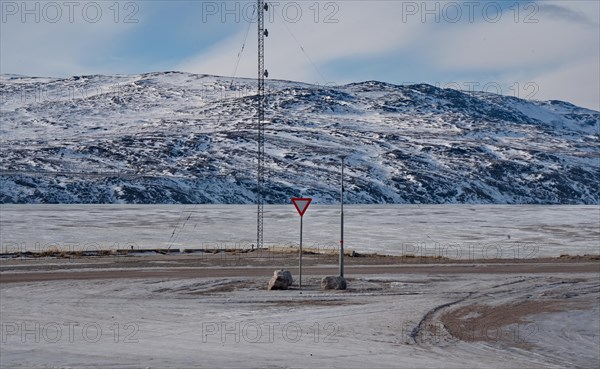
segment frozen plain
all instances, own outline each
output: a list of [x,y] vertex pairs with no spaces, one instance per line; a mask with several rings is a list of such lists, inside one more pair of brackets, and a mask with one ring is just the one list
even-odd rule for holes
[[[600,212],[597,206],[482,205],[354,205],[345,207],[345,243],[347,247],[358,252],[398,255],[443,256],[463,260],[496,258],[517,259],[541,257],[557,257],[563,254],[579,255],[600,253]],[[230,248],[249,247],[256,239],[256,207],[251,205],[1,205],[0,209],[0,252],[41,251],[56,247],[71,251],[122,248],[205,248],[221,246]],[[339,244],[339,207],[313,204],[305,215],[304,226],[304,246],[334,252]],[[265,207],[265,242],[270,246],[298,246],[299,218],[292,204],[286,205],[270,205]]]

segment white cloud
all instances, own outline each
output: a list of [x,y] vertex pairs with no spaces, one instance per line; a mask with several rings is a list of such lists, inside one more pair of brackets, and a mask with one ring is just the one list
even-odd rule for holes
[[[426,53],[437,71],[444,73],[452,73],[471,74],[480,78],[485,75],[488,80],[481,83],[493,81],[506,86],[518,83],[521,87],[532,81],[539,89],[533,98],[545,100],[559,99],[597,110],[599,106],[600,33],[598,19],[600,2],[569,2],[567,9],[561,1],[550,4],[540,4],[538,11],[533,19],[537,19],[538,23],[515,22],[513,17],[503,17],[498,23],[482,22],[475,24],[458,24],[454,27],[449,27],[442,33],[433,30],[424,37],[436,45]],[[527,91],[520,91],[522,96]]]
[[556,99],[571,102],[577,105],[600,111],[600,56],[590,57],[590,58],[572,63],[547,73],[535,76],[534,79],[539,86],[539,92],[535,99],[544,100]]
[[[401,14],[401,2],[377,2],[339,2],[339,11],[333,8],[325,9],[321,8],[315,23],[316,12],[310,8],[313,2],[301,2],[302,16],[298,22],[285,22],[283,14],[283,5],[270,10],[276,14],[275,24],[267,24],[270,34],[266,42],[266,66],[273,78],[297,80],[324,83],[308,58],[317,65],[338,61],[353,57],[375,57],[403,47],[413,41],[418,29],[427,26],[423,24],[407,24],[399,22]],[[245,30],[224,41],[219,45],[181,63],[178,67],[183,70],[202,73],[229,75],[232,71],[245,34]],[[252,77],[256,75],[256,25],[253,24],[238,75]],[[336,23],[325,23],[325,18],[330,15]],[[309,58],[300,49],[301,44]],[[320,2],[322,8],[326,3]]]
[[[79,3],[75,2],[3,2],[2,7],[3,12],[0,27],[0,72],[42,76],[67,76],[79,74],[104,72],[95,69],[95,64],[105,60],[115,60],[111,52],[120,36],[137,25],[136,23],[124,23],[124,13],[116,15],[109,7],[114,3],[102,2]],[[7,3],[15,4],[13,8],[7,10]],[[94,4],[86,7],[86,4]]]
[[539,3],[539,12],[543,18],[544,17],[555,18],[586,25],[593,27],[598,25],[598,17],[600,17],[598,13],[598,2],[589,2],[585,3],[579,2],[571,3],[561,2],[557,2],[555,3]]
[[428,38],[437,44],[429,53],[437,66],[441,69],[450,70],[497,71],[519,68],[543,68],[598,53],[598,28],[554,18],[540,19],[540,23],[516,23],[507,17],[497,23],[484,22],[477,24],[467,24],[450,28],[442,33],[429,34]]

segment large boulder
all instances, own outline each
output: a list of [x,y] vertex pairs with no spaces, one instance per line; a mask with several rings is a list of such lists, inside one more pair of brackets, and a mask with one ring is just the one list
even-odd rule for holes
[[282,270],[276,270],[270,280],[268,286],[268,290],[286,290],[293,284],[293,280],[291,272],[286,270],[280,269]]
[[347,284],[345,278],[340,276],[327,276],[322,279],[321,284],[321,288],[325,290],[345,290],[347,286]]

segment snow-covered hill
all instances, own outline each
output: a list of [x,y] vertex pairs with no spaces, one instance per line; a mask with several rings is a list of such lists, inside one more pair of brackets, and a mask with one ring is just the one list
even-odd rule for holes
[[[329,87],[282,81],[269,81],[266,135],[267,203],[288,203],[291,196],[311,196],[319,203],[334,203],[339,199],[339,155],[347,155],[347,201],[354,203],[488,203],[599,204],[600,160],[600,113],[558,101],[540,102],[484,93],[468,93],[425,85],[399,86],[376,81]],[[256,156],[255,81],[251,80],[168,72],[128,76],[86,76],[58,79],[4,75],[0,76],[1,114],[0,203],[254,203]]]

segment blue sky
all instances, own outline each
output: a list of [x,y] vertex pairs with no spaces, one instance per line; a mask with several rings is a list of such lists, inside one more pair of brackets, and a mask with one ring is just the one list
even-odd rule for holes
[[[600,1],[326,1],[272,1],[267,23],[270,33],[266,45],[266,65],[272,78],[318,83],[340,84],[368,80],[378,80],[393,83],[423,82],[445,87],[481,90],[542,100],[557,98],[600,111]],[[12,1],[0,0],[0,72],[37,76],[63,77],[84,74],[133,74],[155,71],[173,70],[230,76],[256,77],[256,26],[253,20],[254,1]],[[248,39],[237,70],[235,62],[249,28]]]

